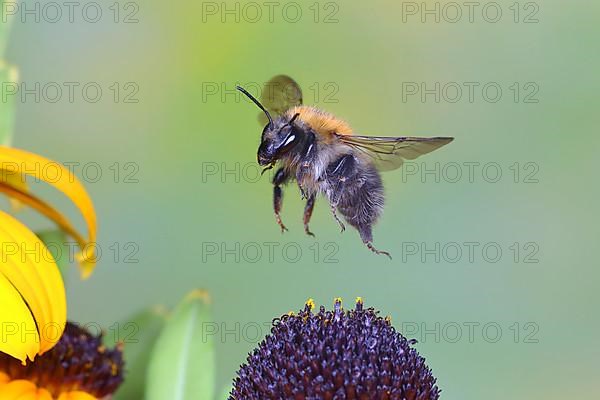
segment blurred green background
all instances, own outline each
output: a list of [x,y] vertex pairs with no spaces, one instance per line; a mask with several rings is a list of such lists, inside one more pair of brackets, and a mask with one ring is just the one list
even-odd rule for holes
[[[422,8],[434,9],[436,2],[298,2],[303,16],[294,24],[295,8],[285,14],[282,2],[269,21],[268,8],[257,2],[263,14],[256,22],[255,5],[227,2],[228,15],[222,2],[116,2],[120,13],[115,23],[114,1],[98,1],[104,14],[97,24],[84,20],[79,7],[72,23],[65,14],[60,21],[16,19],[8,49],[8,61],[19,66],[26,85],[78,82],[73,103],[65,91],[57,103],[28,96],[17,104],[15,145],[76,166],[75,173],[84,180],[98,209],[101,259],[93,279],[80,283],[74,271],[69,284],[70,319],[108,326],[151,304],[173,305],[189,291],[200,286],[212,292],[217,327],[219,385],[226,385],[273,317],[301,308],[308,296],[330,307],[334,296],[342,296],[348,305],[357,295],[388,316],[413,339],[437,377],[445,399],[557,399],[598,396],[598,282],[600,275],[594,249],[599,236],[597,167],[599,60],[598,4],[587,1],[496,2],[503,16],[494,24],[495,8],[482,15],[486,1],[475,8],[472,23],[463,4],[461,20],[451,23],[456,11],[440,1],[440,22]],[[262,128],[256,122],[258,109],[231,91],[238,82],[256,93],[257,86],[279,73],[291,74],[303,87],[305,103],[318,105],[346,119],[362,135],[455,136],[455,142],[402,170],[384,174],[387,202],[384,216],[374,231],[375,245],[392,253],[394,261],[371,254],[351,228],[341,235],[322,198],[317,204],[311,227],[317,239],[304,236],[301,221],[303,204],[296,187],[290,184],[285,193],[283,220],[291,230],[282,236],[272,216],[272,187],[267,176],[257,181],[255,159]],[[103,88],[102,98],[96,104],[84,99],[80,88],[91,81]],[[406,90],[424,82],[430,90],[440,83],[440,102],[432,95],[408,95]],[[486,101],[481,88],[489,83],[503,90],[498,102]],[[465,81],[478,83],[471,103]],[[462,96],[454,103],[453,83],[463,88]],[[419,175],[425,169],[439,168],[439,180],[433,174]],[[477,243],[471,260],[466,243]],[[469,165],[474,165],[473,179],[468,179]],[[454,180],[457,164],[463,175]],[[120,92],[115,103],[115,81]],[[50,227],[40,218],[39,228]]]

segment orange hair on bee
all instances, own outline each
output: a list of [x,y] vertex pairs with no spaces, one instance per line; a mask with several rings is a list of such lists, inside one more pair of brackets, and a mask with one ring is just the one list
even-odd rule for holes
[[342,120],[327,112],[323,111],[311,106],[296,106],[286,111],[285,116],[291,119],[294,115],[299,114],[298,119],[299,119],[309,126],[319,135],[320,139],[328,143],[331,142],[333,134],[342,135],[352,135],[352,129],[349,124]]

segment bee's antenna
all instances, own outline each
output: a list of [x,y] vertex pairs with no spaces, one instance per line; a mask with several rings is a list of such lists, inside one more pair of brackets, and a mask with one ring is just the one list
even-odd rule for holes
[[288,123],[288,125],[291,125],[300,115],[300,113],[296,113],[291,119]]
[[262,104],[252,95],[246,90],[240,86],[236,86],[236,89],[240,91],[253,101],[265,114],[267,117],[269,121],[269,125],[273,126],[273,120],[270,114]]

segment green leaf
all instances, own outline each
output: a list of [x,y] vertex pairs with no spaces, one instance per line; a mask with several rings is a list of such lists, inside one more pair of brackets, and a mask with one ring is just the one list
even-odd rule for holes
[[58,266],[64,281],[66,284],[70,267],[69,252],[70,250],[66,243],[68,243],[66,234],[60,230],[49,230],[36,233],[36,234],[47,247],[52,256],[55,260]]
[[194,291],[176,308],[161,334],[154,348],[148,369],[146,400],[214,400],[215,392],[216,369],[215,348],[212,336],[206,336],[206,327],[211,321],[209,306],[209,295],[203,291]]
[[0,145],[10,145],[12,138],[15,114],[15,95],[11,93],[16,90],[18,82],[18,74],[16,68],[6,64],[0,58],[0,83],[2,86],[2,96],[6,98],[0,99]]
[[0,59],[4,54],[7,43],[11,25],[17,12],[16,12],[18,5],[17,1],[13,0],[0,0]]
[[[108,336],[107,339],[115,341],[111,345],[122,343],[124,347],[124,354],[126,374],[124,383],[113,397],[116,400],[143,399],[145,394],[147,368],[150,358],[151,352],[165,324],[167,312],[164,308],[156,307],[155,308],[141,312],[126,320],[121,322],[116,325],[116,332],[112,337]],[[115,332],[112,328],[109,332]]]

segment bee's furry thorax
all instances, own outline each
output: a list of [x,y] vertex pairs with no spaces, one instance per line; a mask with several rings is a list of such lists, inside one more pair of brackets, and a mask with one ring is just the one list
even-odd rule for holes
[[325,111],[309,106],[298,106],[290,109],[282,115],[281,123],[290,120],[298,113],[295,124],[306,138],[304,142],[294,150],[283,156],[281,160],[284,167],[290,175],[295,177],[299,184],[309,194],[326,193],[327,167],[342,156],[352,151],[348,146],[340,142],[336,135],[350,135],[352,131],[351,127],[344,121]]
[[308,106],[297,106],[288,110],[277,123],[282,124],[298,115],[295,121],[299,135],[301,131],[305,138],[295,150],[289,152],[281,159],[286,175],[295,179],[305,195],[310,196],[324,194],[332,206],[339,209],[349,223],[359,230],[362,238],[368,241],[372,240],[370,228],[382,212],[384,200],[382,183],[379,174],[370,161],[339,140],[338,135],[352,135],[352,129],[346,122],[324,111]]
[[285,114],[287,119],[291,119],[295,114],[299,114],[298,119],[313,129],[318,136],[318,140],[330,143],[333,139],[333,134],[342,135],[351,135],[353,131],[349,124],[333,115],[327,112],[311,106],[297,106],[288,110]]

